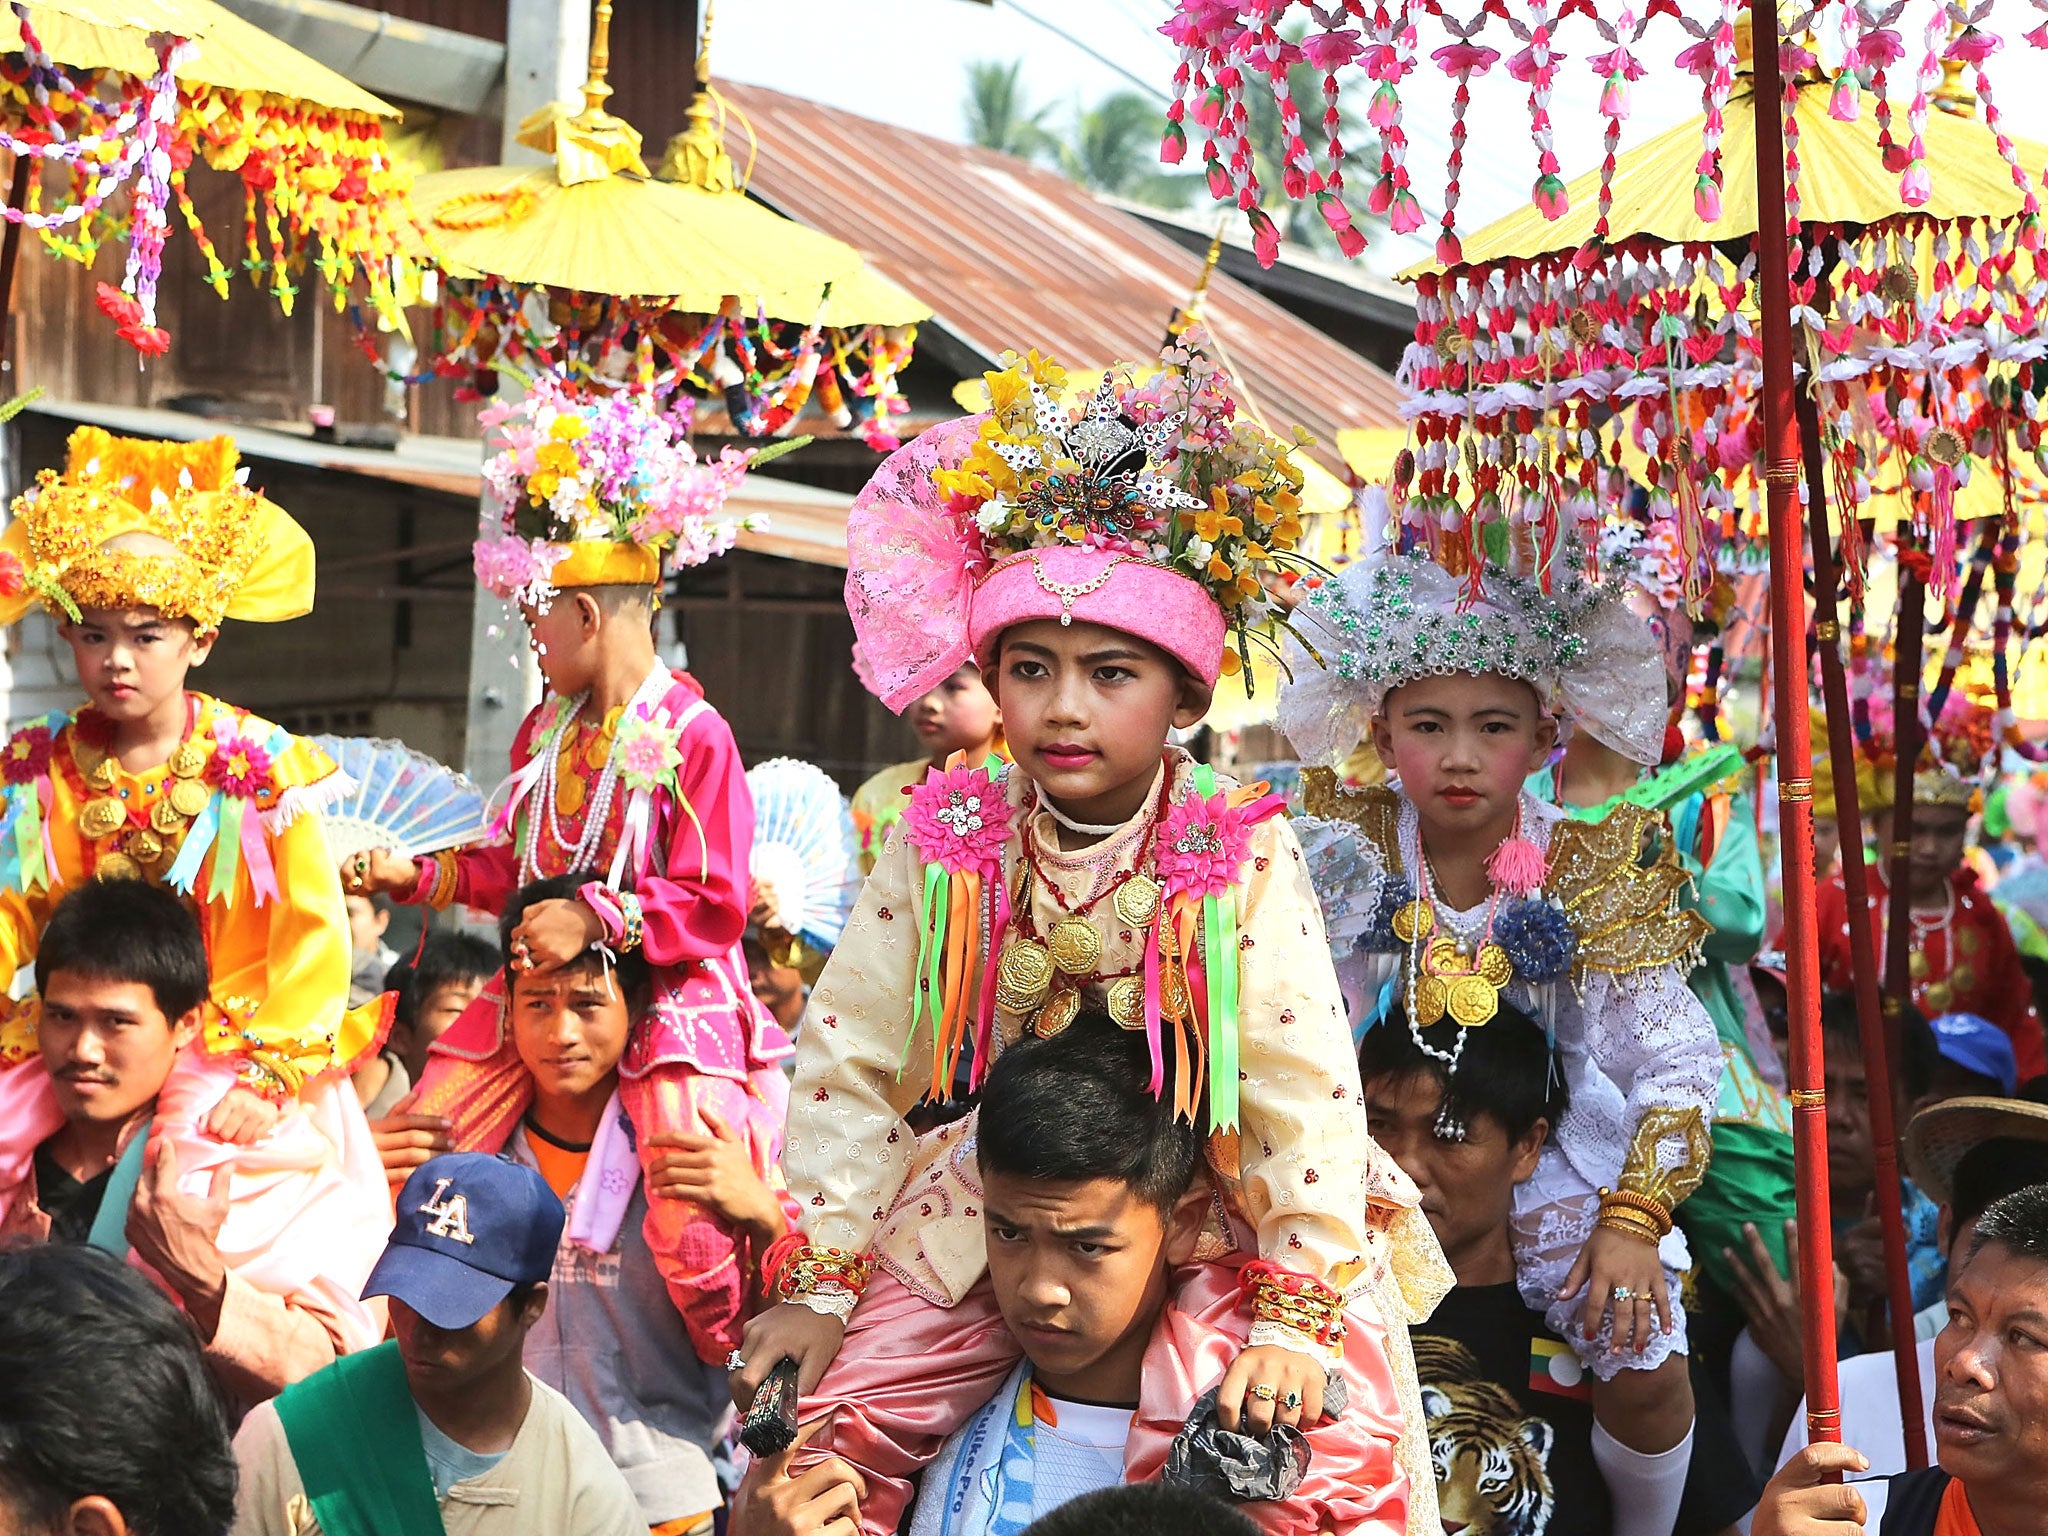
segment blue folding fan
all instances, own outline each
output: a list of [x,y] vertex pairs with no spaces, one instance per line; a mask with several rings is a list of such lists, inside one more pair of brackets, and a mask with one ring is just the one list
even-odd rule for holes
[[768,892],[784,927],[817,949],[835,946],[859,889],[860,879],[854,853],[858,841],[848,801],[828,775],[813,765],[786,757],[764,761],[746,774],[757,818],[750,871],[756,884]]
[[355,782],[355,793],[321,813],[327,837],[337,859],[372,848],[388,848],[401,855],[418,856],[478,841],[485,836],[489,824],[485,795],[466,776],[399,742],[385,739],[321,736],[313,739]]

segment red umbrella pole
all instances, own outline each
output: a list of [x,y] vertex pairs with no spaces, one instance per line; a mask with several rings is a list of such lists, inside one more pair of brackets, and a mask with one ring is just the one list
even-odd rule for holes
[[1797,1203],[1801,1236],[1798,1281],[1802,1310],[1809,1441],[1838,1443],[1840,1438],[1818,971],[1812,838],[1812,778],[1802,532],[1793,500],[1800,469],[1790,317],[1789,241],[1779,220],[1785,207],[1778,17],[1772,0],[1750,0],[1754,41],[1758,286],[1761,330],[1774,705],[1779,756],[1780,837]]
[[[1853,731],[1841,653],[1836,587],[1837,576],[1827,519],[1828,493],[1817,403],[1810,389],[1799,391],[1797,405],[1808,496],[1808,526],[1814,574],[1815,618],[1834,780],[1858,1022],[1866,1073],[1875,1166],[1874,1191],[1881,1226],[1889,1303],[1895,1320],[1913,1315],[1896,1136],[1893,1062],[1882,1012],[1854,752]],[[1892,1340],[1907,1466],[1916,1470],[1928,1465],[1916,1338],[1894,1322]]]

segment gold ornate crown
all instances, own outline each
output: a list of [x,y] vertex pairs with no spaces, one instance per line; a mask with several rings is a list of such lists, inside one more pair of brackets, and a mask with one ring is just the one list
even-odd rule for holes
[[1955,807],[1974,810],[1980,807],[1977,788],[1957,775],[1943,768],[1922,768],[1913,775],[1915,805]]
[[233,440],[225,435],[189,444],[116,437],[97,427],[83,426],[72,434],[65,473],[44,470],[33,489],[17,499],[0,547],[22,562],[23,591],[0,601],[0,623],[13,622],[35,600],[73,617],[82,608],[154,607],[168,617],[188,618],[203,630],[213,630],[227,617],[258,622],[282,621],[311,611],[314,589],[314,550],[308,535],[284,510],[245,487]]

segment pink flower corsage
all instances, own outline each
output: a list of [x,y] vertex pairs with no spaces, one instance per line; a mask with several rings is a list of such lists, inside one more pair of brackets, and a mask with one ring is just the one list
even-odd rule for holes
[[246,735],[228,734],[220,736],[208,772],[208,778],[215,787],[232,799],[253,800],[268,786],[272,767],[271,755],[262,745]]
[[943,772],[934,769],[912,793],[902,819],[923,863],[938,865],[950,873],[976,872],[988,876],[1001,870],[1002,852],[1011,831],[1011,809],[1002,787],[985,768],[959,765]]
[[53,740],[52,732],[46,726],[37,726],[21,732],[9,743],[0,762],[0,775],[9,786],[36,782],[47,774],[50,766]]
[[1191,794],[1169,809],[1160,825],[1156,839],[1155,871],[1169,896],[1183,895],[1197,900],[1222,894],[1238,882],[1244,864],[1250,856],[1251,828],[1280,811],[1279,797],[1267,796],[1248,805],[1232,806],[1222,791],[1206,797]]
[[629,790],[651,793],[674,786],[677,771],[681,763],[681,752],[673,736],[647,718],[633,715],[618,726],[620,769],[620,778]]

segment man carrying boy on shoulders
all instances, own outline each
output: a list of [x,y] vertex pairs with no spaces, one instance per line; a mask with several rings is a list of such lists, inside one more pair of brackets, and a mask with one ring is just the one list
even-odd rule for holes
[[[1057,1037],[1020,1040],[995,1061],[984,1088],[977,1134],[956,1153],[953,1170],[986,1232],[990,1282],[1004,1326],[1024,1355],[993,1396],[950,1435],[925,1470],[917,1501],[902,1529],[912,1536],[1008,1536],[1067,1502],[1100,1488],[1160,1478],[1173,1442],[1206,1390],[1216,1385],[1251,1324],[1234,1285],[1198,1294],[1183,1271],[1202,1245],[1215,1195],[1201,1172],[1196,1129],[1151,1096],[1145,1040],[1086,1012]],[[1246,1502],[1242,1509],[1263,1532],[1303,1536],[1399,1526],[1409,1493],[1395,1458],[1340,1408],[1315,1423],[1273,1433],[1309,1449],[1305,1478],[1283,1498]],[[836,1458],[791,1477],[781,1456],[756,1466],[742,1489],[730,1536],[855,1531],[865,1479]],[[880,1392],[912,1392],[947,1367],[943,1357],[899,1356]],[[807,1444],[830,1448],[829,1425],[805,1425]],[[1345,1370],[1346,1395],[1371,1390],[1360,1373]],[[924,1197],[914,1190],[904,1198],[914,1213]]]
[[0,1160],[0,1236],[92,1244],[133,1260],[160,1280],[193,1321],[215,1376],[233,1401],[259,1401],[382,1334],[381,1308],[366,1308],[358,1297],[390,1219],[375,1169],[354,1166],[303,1108],[292,1111],[252,1146],[232,1148],[198,1187],[179,1161],[167,1128],[193,1124],[208,1108],[205,1078],[172,1070],[207,1018],[209,974],[198,922],[172,894],[140,882],[89,883],[66,896],[52,912],[37,953],[36,1055],[0,1069],[0,1109],[21,1152]]

